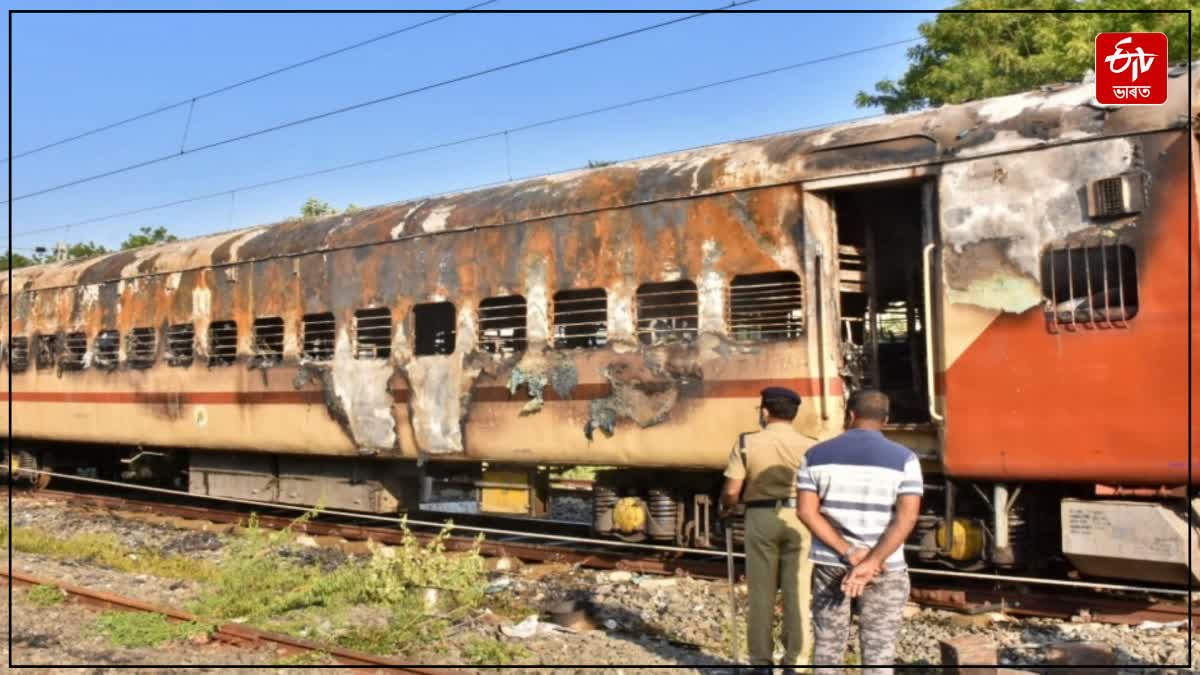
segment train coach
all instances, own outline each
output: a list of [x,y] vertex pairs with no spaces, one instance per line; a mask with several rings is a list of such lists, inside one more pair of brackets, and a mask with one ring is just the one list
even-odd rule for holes
[[907,547],[910,559],[965,569],[1069,567],[1089,576],[1167,582],[1188,581],[1190,509],[1195,508],[1189,394],[1195,219],[1189,74],[1186,67],[1171,70],[1167,105],[1111,107],[1095,104],[1091,84],[1068,84],[1001,98],[713,146],[316,219],[299,219],[97,257],[16,270],[2,290],[11,441],[5,466],[177,485],[199,494],[385,513],[412,510],[452,486],[465,487],[476,512],[536,517],[545,514],[549,468],[603,465],[592,491],[595,534],[706,547],[712,542],[719,477],[737,432],[753,427],[759,389],[790,386],[805,397],[796,426],[823,439],[841,431],[846,392],[867,385],[889,393],[894,409],[886,433],[918,451],[927,475],[925,511]]

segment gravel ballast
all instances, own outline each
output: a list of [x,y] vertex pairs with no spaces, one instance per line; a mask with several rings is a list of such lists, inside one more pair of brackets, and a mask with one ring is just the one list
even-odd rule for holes
[[[730,674],[729,588],[725,582],[679,577],[644,576],[618,571],[597,571],[560,564],[532,564],[490,574],[490,591],[482,607],[451,628],[442,644],[429,645],[398,657],[425,664],[463,664],[473,642],[487,640],[514,647],[513,666],[559,666],[538,672],[587,673],[573,664],[612,664],[612,671],[628,674],[663,672],[638,666],[676,666],[679,673]],[[1126,667],[1184,663],[1187,659],[1187,632],[1174,627],[1156,628],[1006,617],[982,626],[956,620],[953,612],[926,609],[912,612],[904,626],[899,645],[900,663],[932,669],[940,663],[939,641],[980,634],[997,644],[1002,666],[1031,669],[1046,660],[1048,647],[1054,643],[1088,641],[1111,645],[1117,665]],[[34,665],[76,663],[100,665],[214,664],[271,666],[282,658],[276,654],[184,643],[153,649],[121,649],[110,646],[92,628],[93,612],[74,605],[37,608],[22,599],[24,590],[14,592],[14,663]],[[184,556],[219,566],[231,534],[188,530],[32,497],[14,497],[13,525],[43,529],[67,538],[77,534],[110,533],[129,549]],[[31,574],[180,609],[196,598],[201,583],[107,569],[90,561],[55,559],[14,551],[14,568]],[[565,601],[589,601],[594,630],[570,632],[545,626],[533,636],[519,637],[521,619],[536,613],[547,623],[547,611]],[[326,568],[354,562],[341,551],[303,547],[292,552]],[[1178,668],[1131,669],[1127,672],[1179,672]],[[744,627],[740,616],[737,632],[745,656]],[[737,587],[738,604],[745,606],[745,586]],[[1200,645],[1195,645],[1192,663],[1200,656]],[[198,672],[226,672],[218,668]]]

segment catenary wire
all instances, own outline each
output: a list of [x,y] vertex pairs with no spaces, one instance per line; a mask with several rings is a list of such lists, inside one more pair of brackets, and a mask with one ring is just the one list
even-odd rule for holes
[[[159,107],[67,137],[12,155],[11,159],[21,158],[116,128],[187,105],[194,105],[195,102],[311,64],[324,59],[344,53],[423,27],[450,17],[495,3],[498,0],[487,0],[463,9],[450,12],[351,44],[235,82]],[[0,161],[10,161],[7,156]]]
[[[294,181],[470,143],[538,128],[678,96],[776,74],[803,67],[913,42],[918,38],[890,42],[800,62],[640,98],[505,129],[474,135],[440,143],[406,150],[260,182],[94,217],[70,223],[51,226],[14,233],[14,237],[36,235],[148,212]],[[815,125],[823,126],[873,117],[868,116]]]
[[0,203],[30,198],[157,164],[195,153],[215,148],[357,110],[529,64],[666,27],[731,7],[752,4],[760,0],[736,0],[723,7],[689,14],[661,22],[591,40],[540,54],[379,97],[237,135],[131,164],[107,171],[82,177],[13,197]]

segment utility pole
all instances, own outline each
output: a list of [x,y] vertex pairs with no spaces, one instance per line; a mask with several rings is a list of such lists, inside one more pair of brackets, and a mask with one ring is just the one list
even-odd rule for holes
[[64,241],[60,241],[55,245],[54,261],[66,261],[68,258],[68,244]]

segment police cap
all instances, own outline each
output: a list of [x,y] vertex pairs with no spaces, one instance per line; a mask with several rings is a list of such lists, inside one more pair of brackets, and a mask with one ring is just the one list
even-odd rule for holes
[[791,401],[798,405],[801,403],[801,396],[789,388],[772,386],[765,388],[761,391],[761,397],[764,401],[768,399],[781,399]]

